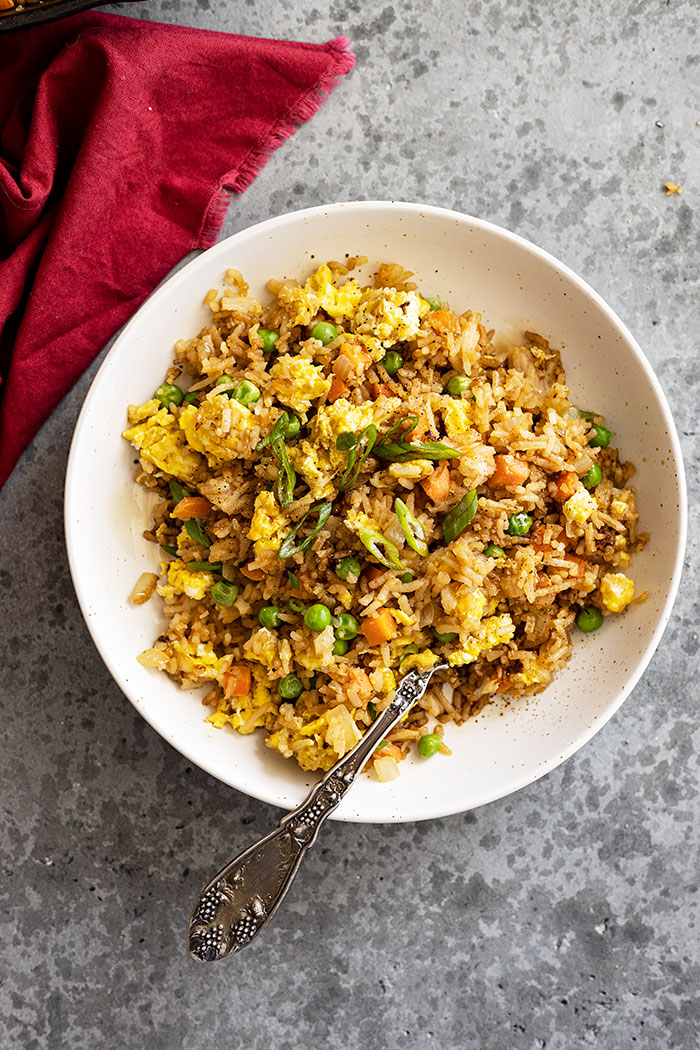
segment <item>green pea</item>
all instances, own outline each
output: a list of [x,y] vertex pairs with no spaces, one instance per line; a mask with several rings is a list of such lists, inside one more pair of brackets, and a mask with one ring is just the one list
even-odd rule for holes
[[335,638],[345,641],[353,639],[357,636],[359,625],[358,621],[352,614],[346,613],[341,613],[337,618],[336,622],[335,633]]
[[298,417],[291,413],[287,413],[288,417],[286,424],[285,424],[283,436],[286,438],[292,438],[298,435],[301,427],[300,421]]
[[336,639],[333,646],[333,654],[337,656],[341,656],[346,654],[350,647],[350,641],[343,639]]
[[427,303],[429,307],[431,312],[441,309],[442,305],[440,298],[434,297],[422,296],[423,300]]
[[354,557],[349,556],[341,558],[336,565],[335,573],[341,579],[352,583],[356,582],[360,575],[361,571],[361,563]]
[[414,575],[410,572],[404,572],[399,578],[400,582],[406,584],[414,581]]
[[222,580],[212,585],[210,592],[213,601],[218,605],[225,607],[229,607],[233,605],[238,595],[239,588],[234,584],[228,583]]
[[[214,385],[216,387],[233,384],[235,381],[232,376],[225,375],[221,375],[216,381]],[[233,387],[225,392],[227,396],[232,397],[233,395]]]
[[259,621],[262,626],[271,630],[276,629],[280,623],[280,616],[281,610],[279,606],[272,605],[262,607],[258,614]]
[[263,344],[263,353],[268,354],[274,350],[275,344],[279,338],[279,333],[271,330],[260,328],[257,333]]
[[304,602],[299,599],[295,598],[291,598],[288,603],[290,608],[293,611],[297,613],[303,612],[305,610],[305,606]]
[[455,632],[446,632],[444,633],[438,632],[433,626],[432,630],[437,641],[441,643],[450,643],[456,641],[460,635]]
[[252,404],[258,401],[261,395],[260,389],[254,384],[246,380],[242,380],[235,388],[232,395],[238,402],[245,406]]
[[338,332],[334,325],[327,322],[317,322],[311,330],[311,337],[320,341],[323,345],[327,345],[337,338]]
[[590,447],[597,447],[604,448],[608,446],[612,439],[612,433],[608,427],[594,423],[591,429],[592,433],[588,443]]
[[327,606],[321,603],[315,603],[308,608],[304,615],[304,624],[311,630],[318,632],[322,631],[330,625],[332,620],[331,613]]
[[468,391],[472,381],[466,375],[460,374],[451,377],[446,385],[445,390],[448,394],[454,397],[459,397]]
[[418,751],[422,758],[429,758],[433,756],[440,750],[441,744],[441,738],[436,734],[426,734],[418,741]]
[[184,394],[181,388],[176,385],[164,382],[156,389],[155,396],[163,407],[169,407],[173,404],[178,406],[183,402]]
[[499,559],[507,557],[502,547],[493,543],[489,543],[483,552],[487,557]]
[[278,693],[284,699],[297,699],[303,691],[303,685],[297,674],[291,673],[281,679],[278,685]]
[[380,362],[390,376],[395,376],[404,363],[404,359],[401,354],[395,351],[387,351],[387,352]]
[[582,484],[588,489],[594,489],[599,484],[602,479],[602,470],[598,464],[594,464],[591,468],[582,475],[581,480]]
[[198,390],[190,390],[185,394],[183,399],[184,403],[189,405],[196,403],[199,395],[202,392]]
[[576,618],[576,623],[578,627],[582,632],[587,633],[594,631],[600,628],[603,622],[603,616],[600,610],[594,606],[581,608]]
[[532,526],[533,520],[531,516],[523,511],[509,516],[507,531],[511,536],[523,536],[527,534]]

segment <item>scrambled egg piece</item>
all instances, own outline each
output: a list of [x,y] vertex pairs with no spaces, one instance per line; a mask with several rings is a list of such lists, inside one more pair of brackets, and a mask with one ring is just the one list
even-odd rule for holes
[[248,538],[254,541],[254,549],[257,557],[264,551],[275,551],[279,550],[282,540],[288,529],[288,519],[279,506],[272,492],[263,490],[256,496],[253,515],[248,534]]
[[269,628],[261,627],[254,631],[244,645],[243,652],[244,659],[251,661],[256,661],[271,669],[277,658],[278,652],[278,638]]
[[576,491],[563,505],[563,512],[566,518],[579,524],[585,523],[597,506],[595,498],[587,491],[582,484]]
[[435,653],[428,649],[420,653],[410,655],[402,659],[401,664],[401,673],[405,673],[413,669],[425,670],[433,665],[439,658]]
[[493,648],[512,639],[515,633],[515,627],[509,613],[485,618],[479,625],[472,638],[448,655],[448,663],[452,666],[462,666],[475,660],[483,652]]
[[310,490],[314,500],[332,498],[335,494],[335,490],[332,480],[337,471],[332,465],[330,456],[327,450],[319,448],[310,439],[302,439],[297,445],[288,447],[287,451],[289,460],[296,472],[302,475]]
[[202,462],[199,454],[187,447],[185,436],[178,427],[178,422],[169,410],[164,407],[152,413],[151,409],[159,402],[152,401],[142,406],[130,406],[130,418],[141,417],[142,421],[124,431],[122,436],[138,449],[143,459],[176,478],[185,482],[191,480]]
[[[420,328],[422,317],[429,313],[429,305],[415,292],[396,291],[390,288],[366,290],[351,320],[350,327],[355,334],[375,337],[385,348],[416,336]],[[377,351],[370,347],[371,353],[375,361]]]
[[471,403],[463,399],[454,398],[441,408],[447,436],[452,442],[462,440],[471,427]]
[[[208,716],[206,720],[216,728],[222,728],[227,723],[244,735],[250,734],[260,725],[270,726],[278,714],[271,698],[271,693],[268,686],[255,674],[253,682],[251,693],[235,698],[231,701],[221,698],[217,711]],[[233,705],[232,710],[228,710],[229,704]]]
[[226,656],[218,658],[211,644],[202,642],[196,643],[186,637],[182,637],[169,642],[170,651],[177,660],[178,665],[188,678],[221,679],[230,662],[230,657]]
[[302,439],[297,445],[288,448],[289,459],[295,470],[302,475],[308,485],[315,500],[333,497],[334,493],[333,478],[344,472],[348,459],[348,452],[336,449],[336,440],[339,435],[346,432],[357,433],[373,422],[379,427],[401,407],[400,399],[381,396],[376,402],[367,402],[361,405],[355,405],[342,397],[333,403],[321,406],[309,425],[310,437]]
[[166,600],[173,600],[177,594],[183,594],[192,599],[201,600],[206,594],[214,581],[213,575],[207,572],[188,569],[186,563],[178,559],[168,563],[167,576],[167,583],[158,584],[158,594]]
[[331,464],[336,468],[344,470],[347,460],[347,452],[336,450],[336,440],[339,435],[346,432],[358,433],[372,422],[379,428],[401,408],[401,398],[380,396],[376,401],[368,401],[361,405],[352,404],[346,398],[339,398],[332,404],[328,404],[320,407],[310,425],[310,436],[313,443],[328,450]]
[[484,614],[487,604],[487,600],[484,592],[478,589],[470,591],[464,584],[458,588],[455,612],[461,617],[471,619],[480,620]]
[[326,394],[330,390],[331,381],[325,378],[320,368],[304,357],[298,356],[282,355],[270,369],[271,382],[268,387],[268,393],[299,414],[305,417],[311,406],[312,401]]
[[550,669],[543,667],[536,657],[531,660],[517,676],[520,681],[527,686],[542,684],[548,682],[551,677]]
[[205,454],[210,465],[215,468],[224,462],[228,462],[240,457],[250,457],[253,452],[253,413],[245,406],[223,394],[218,394],[206,399],[201,406],[189,405],[180,415],[179,424],[190,446],[200,452]]
[[339,321],[352,316],[363,294],[362,290],[354,279],[350,279],[340,286],[334,285],[334,275],[325,262],[307,280],[303,286],[291,287],[283,287],[277,296],[280,302],[291,308],[291,324],[296,325],[309,325],[316,314],[322,309],[335,320]]
[[292,725],[278,730],[266,738],[267,746],[278,751],[286,757],[294,756],[303,770],[328,770],[359,741],[361,734],[345,705],[339,705],[305,724],[300,716],[289,719]]
[[624,610],[634,597],[634,582],[623,573],[608,573],[601,579],[600,590],[602,599],[606,609],[614,613],[618,613]]

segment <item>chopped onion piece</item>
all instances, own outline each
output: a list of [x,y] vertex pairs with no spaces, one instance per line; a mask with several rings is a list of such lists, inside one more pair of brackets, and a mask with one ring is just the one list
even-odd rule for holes
[[377,779],[381,782],[388,782],[397,779],[400,773],[398,765],[395,759],[390,756],[380,756],[374,760],[374,768]]

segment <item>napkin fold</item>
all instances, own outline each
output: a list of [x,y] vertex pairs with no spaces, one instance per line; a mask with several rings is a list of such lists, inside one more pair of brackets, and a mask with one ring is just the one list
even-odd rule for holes
[[183,256],[214,243],[232,196],[248,187],[275,148],[316,112],[341,76],[355,64],[346,39],[339,38],[320,45],[252,38],[154,23],[91,11],[55,23],[0,36],[0,488],[40,426],[112,335]]

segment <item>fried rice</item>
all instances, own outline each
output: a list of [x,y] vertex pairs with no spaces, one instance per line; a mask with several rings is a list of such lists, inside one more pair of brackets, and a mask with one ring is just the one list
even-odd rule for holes
[[621,461],[602,417],[572,404],[559,353],[536,333],[524,333],[519,346],[499,341],[473,309],[457,314],[447,303],[419,292],[410,272],[393,263],[380,264],[371,284],[363,284],[350,273],[367,259],[324,263],[302,284],[270,280],[267,305],[251,297],[241,272],[228,270],[222,287],[205,295],[212,321],[196,336],[178,342],[164,384],[146,404],[129,406],[126,439],[140,451],[135,480],[158,497],[147,538],[161,546],[160,574],[143,573],[131,597],[141,603],[158,590],[168,627],[139,660],[170,675],[185,689],[207,685],[208,721],[246,734],[261,729],[267,745],[306,770],[328,769],[354,745],[392,698],[401,675],[442,659],[451,669],[436,673],[426,694],[375,753],[382,780],[396,776],[398,762],[426,736],[444,753],[443,726],[466,721],[499,694],[511,702],[542,690],[570,657],[575,624],[588,631],[640,599],[624,570],[646,539],[638,533],[631,464]]

